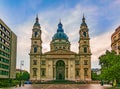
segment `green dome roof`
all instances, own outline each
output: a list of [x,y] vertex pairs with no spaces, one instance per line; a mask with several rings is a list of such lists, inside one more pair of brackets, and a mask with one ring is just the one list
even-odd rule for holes
[[68,39],[67,35],[63,32],[57,32],[53,37],[52,39],[54,40],[59,39],[61,39],[68,40]]
[[64,31],[62,27],[62,24],[61,21],[58,25],[57,33],[52,37],[52,40],[61,39],[68,40],[68,38],[66,34],[65,35]]

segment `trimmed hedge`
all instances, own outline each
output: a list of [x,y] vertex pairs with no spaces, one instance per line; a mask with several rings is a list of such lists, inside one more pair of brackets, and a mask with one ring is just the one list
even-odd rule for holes
[[11,80],[5,79],[7,80],[2,79],[4,80],[0,80],[0,88],[3,87],[10,87],[15,86],[20,82],[16,80]]

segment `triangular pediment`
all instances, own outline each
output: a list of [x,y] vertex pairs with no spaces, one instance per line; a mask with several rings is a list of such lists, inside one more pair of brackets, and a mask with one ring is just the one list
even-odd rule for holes
[[76,54],[76,53],[71,51],[59,49],[59,50],[50,51],[43,54],[49,54],[53,55],[56,54],[54,55],[58,54],[62,54],[69,55]]

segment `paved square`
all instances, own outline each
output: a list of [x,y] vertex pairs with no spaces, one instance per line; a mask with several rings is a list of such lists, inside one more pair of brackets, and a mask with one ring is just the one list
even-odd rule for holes
[[27,85],[20,87],[18,87],[14,88],[16,87],[10,88],[1,88],[4,89],[107,89],[107,88],[112,86],[108,85],[102,86],[99,84],[33,84],[31,85]]

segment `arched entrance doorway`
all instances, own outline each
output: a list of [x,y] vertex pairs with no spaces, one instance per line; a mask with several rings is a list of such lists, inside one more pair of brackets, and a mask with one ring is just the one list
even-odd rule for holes
[[56,62],[56,80],[64,80],[65,78],[65,65],[64,61],[60,60]]

